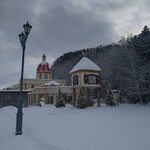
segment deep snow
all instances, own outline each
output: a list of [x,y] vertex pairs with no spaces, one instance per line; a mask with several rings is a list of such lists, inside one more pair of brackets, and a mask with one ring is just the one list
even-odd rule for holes
[[84,109],[78,109],[69,105],[64,108],[57,108],[53,105],[47,105],[44,107],[33,106],[31,107],[23,108],[23,134],[16,136],[15,133],[16,117],[17,109],[11,106],[2,108],[0,110],[0,150],[65,150],[150,150],[150,105],[128,104],[122,104],[115,107],[101,106],[103,107],[91,107]]

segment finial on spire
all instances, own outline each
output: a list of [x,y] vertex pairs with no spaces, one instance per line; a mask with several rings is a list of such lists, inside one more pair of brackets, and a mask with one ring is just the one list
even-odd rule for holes
[[44,61],[46,61],[46,56],[47,55],[43,54],[42,59]]

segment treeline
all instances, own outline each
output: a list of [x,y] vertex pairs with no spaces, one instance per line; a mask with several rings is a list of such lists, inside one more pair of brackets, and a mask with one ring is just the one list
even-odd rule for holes
[[101,45],[97,47],[93,48],[89,48],[66,53],[56,59],[52,66],[52,70],[54,78],[62,78],[67,80],[67,84],[70,85],[70,77],[69,72],[74,66],[83,56],[83,54],[96,63],[102,70],[102,76],[103,96],[105,96],[106,90],[108,87],[112,89],[117,89],[121,91],[122,95],[127,97],[131,103],[139,102],[143,102],[143,100],[149,100],[150,98],[150,42],[150,31],[148,27],[149,26],[145,26],[141,32],[141,33],[132,37],[122,38],[119,42],[103,46]]

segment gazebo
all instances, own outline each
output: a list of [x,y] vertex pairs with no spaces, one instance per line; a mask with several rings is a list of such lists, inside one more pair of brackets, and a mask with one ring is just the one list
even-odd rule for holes
[[76,107],[77,103],[80,89],[82,88],[82,91],[84,88],[83,94],[84,92],[84,96],[86,103],[87,106],[91,105],[96,102],[95,101],[99,104],[97,105],[100,106],[100,98],[101,80],[101,68],[92,61],[86,57],[83,57],[71,70],[69,73],[71,74],[71,81],[73,92],[73,103]]

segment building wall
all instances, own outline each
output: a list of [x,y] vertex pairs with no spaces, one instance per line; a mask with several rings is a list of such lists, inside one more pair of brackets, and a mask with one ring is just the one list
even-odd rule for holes
[[52,74],[50,73],[36,73],[36,79],[45,79],[52,80]]
[[[78,75],[78,86],[86,86],[87,85],[84,81],[84,75],[87,75],[92,74],[97,76],[101,76],[100,72],[92,71],[86,71],[88,72],[84,71],[80,71],[73,73],[71,77],[71,82],[72,86],[74,86],[73,83],[73,77],[74,75]],[[99,85],[100,87],[100,84],[96,84]],[[91,83],[91,85],[92,85],[92,84]],[[95,85],[95,84],[94,83],[94,85]]]
[[[23,82],[23,90],[29,89],[37,87],[41,87],[42,85],[43,84],[48,82],[52,80],[46,79],[24,79]],[[66,80],[62,79],[56,79],[55,81],[63,85],[66,85]],[[15,87],[15,89],[20,89],[20,84],[17,84]]]
[[72,98],[72,91],[71,86],[54,86],[52,87],[42,87],[34,88],[33,87],[32,92],[31,91],[28,95],[28,103],[31,104],[39,104],[40,101],[42,97],[45,99],[45,103],[48,104],[50,103],[51,105],[52,103],[55,104],[56,102],[59,88],[61,88],[61,91],[62,95],[67,102],[70,97]]

